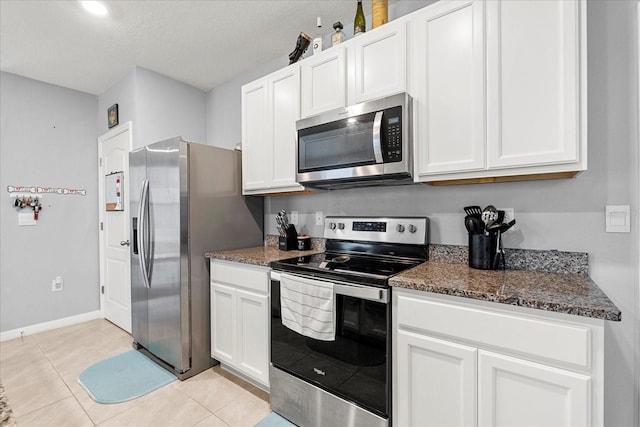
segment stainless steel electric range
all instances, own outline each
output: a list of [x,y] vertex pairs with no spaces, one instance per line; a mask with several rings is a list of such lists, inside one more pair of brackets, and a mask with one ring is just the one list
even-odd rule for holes
[[391,302],[388,279],[427,260],[428,252],[428,218],[326,217],[325,225],[326,252],[314,255],[304,256],[273,262],[271,277],[271,346],[270,395],[272,409],[295,424],[303,426],[388,426],[391,415]]

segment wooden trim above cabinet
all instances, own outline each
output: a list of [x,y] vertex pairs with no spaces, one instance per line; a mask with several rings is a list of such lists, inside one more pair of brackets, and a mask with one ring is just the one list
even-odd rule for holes
[[486,177],[479,178],[459,179],[424,182],[423,184],[434,186],[461,185],[464,184],[481,184],[507,182],[531,181],[536,180],[563,179],[573,178],[580,172],[576,171],[571,171],[569,172],[561,172],[541,174],[532,174],[508,176]]

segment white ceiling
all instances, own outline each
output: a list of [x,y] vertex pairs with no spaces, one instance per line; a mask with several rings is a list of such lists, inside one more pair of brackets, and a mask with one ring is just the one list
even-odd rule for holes
[[[135,66],[140,66],[207,91],[243,72],[283,56],[283,66],[287,64],[287,55],[293,50],[300,30],[314,36],[317,16],[321,16],[325,35],[331,33],[333,22],[340,21],[346,26],[352,22],[356,4],[355,0],[261,0],[105,1],[110,14],[103,18],[88,15],[76,0],[50,1],[0,0],[0,70],[97,95],[103,93]],[[371,1],[363,1],[366,16],[370,13]]]

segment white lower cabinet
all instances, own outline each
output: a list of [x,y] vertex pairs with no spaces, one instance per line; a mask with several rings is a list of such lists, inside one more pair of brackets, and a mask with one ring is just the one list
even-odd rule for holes
[[397,403],[393,412],[393,424],[399,426],[474,426],[476,417],[476,365],[477,349],[406,331],[400,330],[397,334],[397,355],[394,355],[394,382],[397,386],[394,395],[399,394],[396,398]]
[[227,261],[211,260],[211,329],[212,357],[229,367],[268,388],[269,384],[268,368],[269,364],[269,293],[268,268]]
[[393,288],[393,426],[603,426],[603,320],[542,312],[497,304]]
[[480,351],[478,357],[478,416],[479,426],[580,426],[597,425],[590,422],[590,376],[495,353]]

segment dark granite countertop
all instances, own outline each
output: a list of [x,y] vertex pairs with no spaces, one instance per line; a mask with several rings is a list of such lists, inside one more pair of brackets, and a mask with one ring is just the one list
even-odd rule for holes
[[472,269],[465,264],[428,261],[390,279],[390,286],[494,302],[601,319],[616,321],[621,321],[621,312],[587,274],[541,272],[528,270],[498,270],[492,271]]
[[[391,278],[389,282],[393,287],[410,289],[538,309],[614,321],[621,321],[621,312],[588,275],[588,255],[584,253],[549,251],[512,250],[507,255],[507,265],[515,268],[504,270],[479,270],[468,267],[466,247],[446,245],[430,245],[429,261]],[[205,257],[268,267],[273,261],[324,252],[324,239],[312,238],[312,251],[280,251],[277,246],[277,236],[268,236],[266,246],[207,253]]]
[[277,246],[261,246],[232,250],[211,252],[204,255],[208,258],[238,262],[248,264],[269,267],[271,262],[305,255],[309,255],[321,252],[323,250],[295,251],[280,251]]

